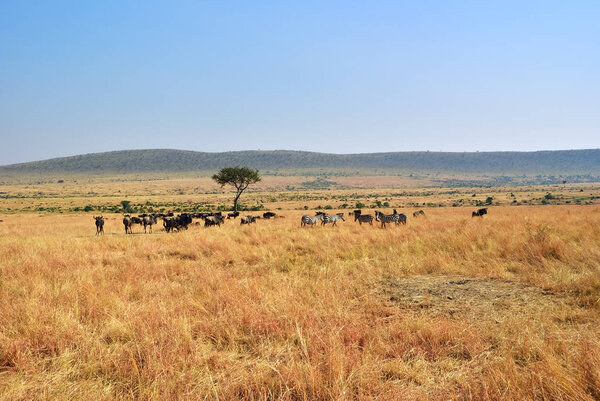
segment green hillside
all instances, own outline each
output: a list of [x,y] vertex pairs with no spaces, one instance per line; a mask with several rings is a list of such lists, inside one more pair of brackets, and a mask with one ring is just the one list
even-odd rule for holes
[[7,175],[14,173],[103,173],[174,172],[215,170],[225,166],[245,165],[265,171],[322,169],[327,170],[347,170],[353,172],[363,169],[380,169],[389,171],[408,172],[412,171],[457,174],[485,174],[489,175],[516,174],[534,175],[539,174],[584,174],[596,175],[600,174],[600,149],[526,152],[466,152],[462,153],[442,152],[406,152],[351,154],[344,155],[296,151],[248,151],[212,153],[164,149],[154,150],[132,150],[87,154],[4,166],[0,166],[0,174]]

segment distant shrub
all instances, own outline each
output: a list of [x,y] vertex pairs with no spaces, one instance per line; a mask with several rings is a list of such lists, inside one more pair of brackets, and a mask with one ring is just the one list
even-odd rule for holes
[[124,200],[120,202],[123,212],[130,213],[134,212],[131,206],[131,202],[126,200]]
[[360,202],[356,202],[356,208],[358,208],[358,209],[366,207],[366,205],[364,203]]
[[547,200],[550,200],[555,199],[557,198],[550,193],[547,193],[544,198]]

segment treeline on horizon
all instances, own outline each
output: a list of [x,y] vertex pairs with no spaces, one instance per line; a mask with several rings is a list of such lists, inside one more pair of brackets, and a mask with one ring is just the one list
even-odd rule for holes
[[247,151],[212,153],[165,149],[131,150],[96,153],[2,166],[0,166],[0,174],[23,173],[50,173],[61,172],[96,173],[177,172],[214,170],[229,166],[246,166],[262,170],[327,169],[348,169],[359,173],[359,169],[379,169],[402,172],[417,171],[422,172],[433,171],[438,172],[472,174],[600,174],[600,149],[525,152],[407,152],[350,154],[333,154],[297,151]]

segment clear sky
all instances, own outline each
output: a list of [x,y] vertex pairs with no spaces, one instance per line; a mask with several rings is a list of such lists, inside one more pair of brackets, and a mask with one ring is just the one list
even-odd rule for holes
[[0,0],[0,164],[93,152],[125,149],[168,148],[208,151],[285,149],[345,153],[422,150],[443,151],[574,149],[600,147],[600,1],[306,1],[52,1]]

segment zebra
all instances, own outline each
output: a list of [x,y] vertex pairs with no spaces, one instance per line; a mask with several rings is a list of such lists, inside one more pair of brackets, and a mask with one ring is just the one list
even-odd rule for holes
[[400,214],[396,213],[390,215],[386,215],[378,211],[375,212],[376,216],[376,220],[381,222],[382,224],[382,228],[386,228],[386,223],[390,223],[393,222],[397,225],[401,224],[406,224],[407,220],[407,216],[405,214],[401,213]]
[[301,226],[304,227],[307,225],[315,226],[319,220],[323,221],[323,214],[319,214],[315,216],[311,216],[305,215],[301,218]]
[[355,212],[354,211],[355,222],[358,221],[361,226],[363,222],[366,223],[370,223],[368,224],[373,225],[373,216],[371,215],[366,215],[358,214]]
[[421,216],[419,215],[425,216],[425,212],[422,210],[418,210],[420,211],[416,211],[413,213],[413,217],[416,217],[414,218]]
[[378,211],[375,211],[376,220],[381,222],[381,227],[384,228],[386,227],[386,223],[390,223],[392,222],[396,224],[397,226],[399,223],[399,215],[395,214],[390,215],[386,215]]
[[327,223],[332,222],[333,224],[331,225],[336,226],[337,226],[337,221],[340,219],[345,222],[344,213],[337,213],[339,214],[331,215],[327,214],[323,215],[322,225],[326,225]]
[[407,216],[405,214],[401,213],[399,215],[398,213],[399,223],[406,225],[407,221]]

